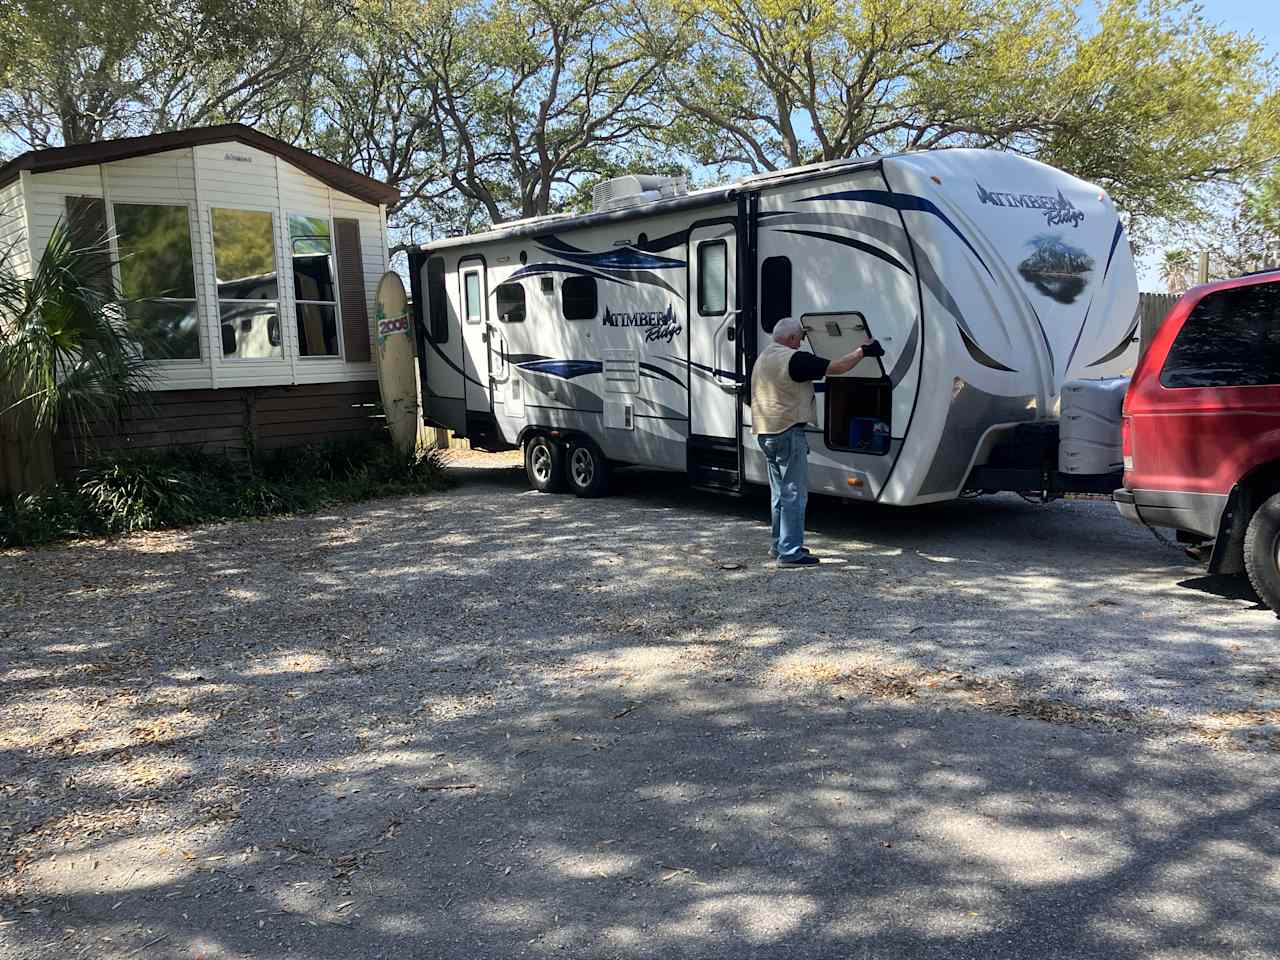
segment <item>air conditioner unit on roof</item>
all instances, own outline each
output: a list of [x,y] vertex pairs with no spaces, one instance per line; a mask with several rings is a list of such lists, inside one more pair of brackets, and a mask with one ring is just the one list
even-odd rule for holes
[[593,211],[608,211],[683,195],[687,193],[687,178],[650,175],[627,175],[598,183],[593,189]]

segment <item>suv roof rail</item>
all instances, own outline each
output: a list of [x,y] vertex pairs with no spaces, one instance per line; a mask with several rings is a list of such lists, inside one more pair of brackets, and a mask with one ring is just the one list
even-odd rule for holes
[[1258,270],[1246,272],[1239,275],[1241,277],[1248,277],[1271,273],[1280,272],[1280,266],[1273,266]]

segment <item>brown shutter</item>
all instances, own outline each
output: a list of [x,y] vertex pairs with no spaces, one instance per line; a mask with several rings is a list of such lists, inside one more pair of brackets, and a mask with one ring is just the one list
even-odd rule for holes
[[95,251],[87,258],[90,276],[82,278],[82,282],[96,290],[105,297],[111,297],[113,285],[105,203],[103,198],[75,196],[66,196],[65,201],[67,214],[66,223],[69,238],[75,249]]
[[346,362],[366,362],[370,360],[370,333],[365,291],[363,263],[358,220],[352,219],[334,219],[335,252]]

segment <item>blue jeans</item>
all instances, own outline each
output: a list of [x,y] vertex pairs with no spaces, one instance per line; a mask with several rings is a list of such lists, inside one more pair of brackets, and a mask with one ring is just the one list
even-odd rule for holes
[[799,555],[803,545],[805,512],[808,494],[808,443],[804,425],[798,424],[778,434],[762,434],[757,437],[758,444],[766,459],[771,493],[771,511],[773,548],[780,559],[789,559]]

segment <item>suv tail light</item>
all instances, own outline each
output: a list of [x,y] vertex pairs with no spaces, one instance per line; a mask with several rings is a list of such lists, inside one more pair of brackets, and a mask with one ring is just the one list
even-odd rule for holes
[[1128,473],[1133,470],[1134,462],[1133,454],[1132,421],[1130,416],[1123,416],[1121,426],[1122,452],[1123,467],[1125,474],[1124,480],[1126,487],[1128,484]]

